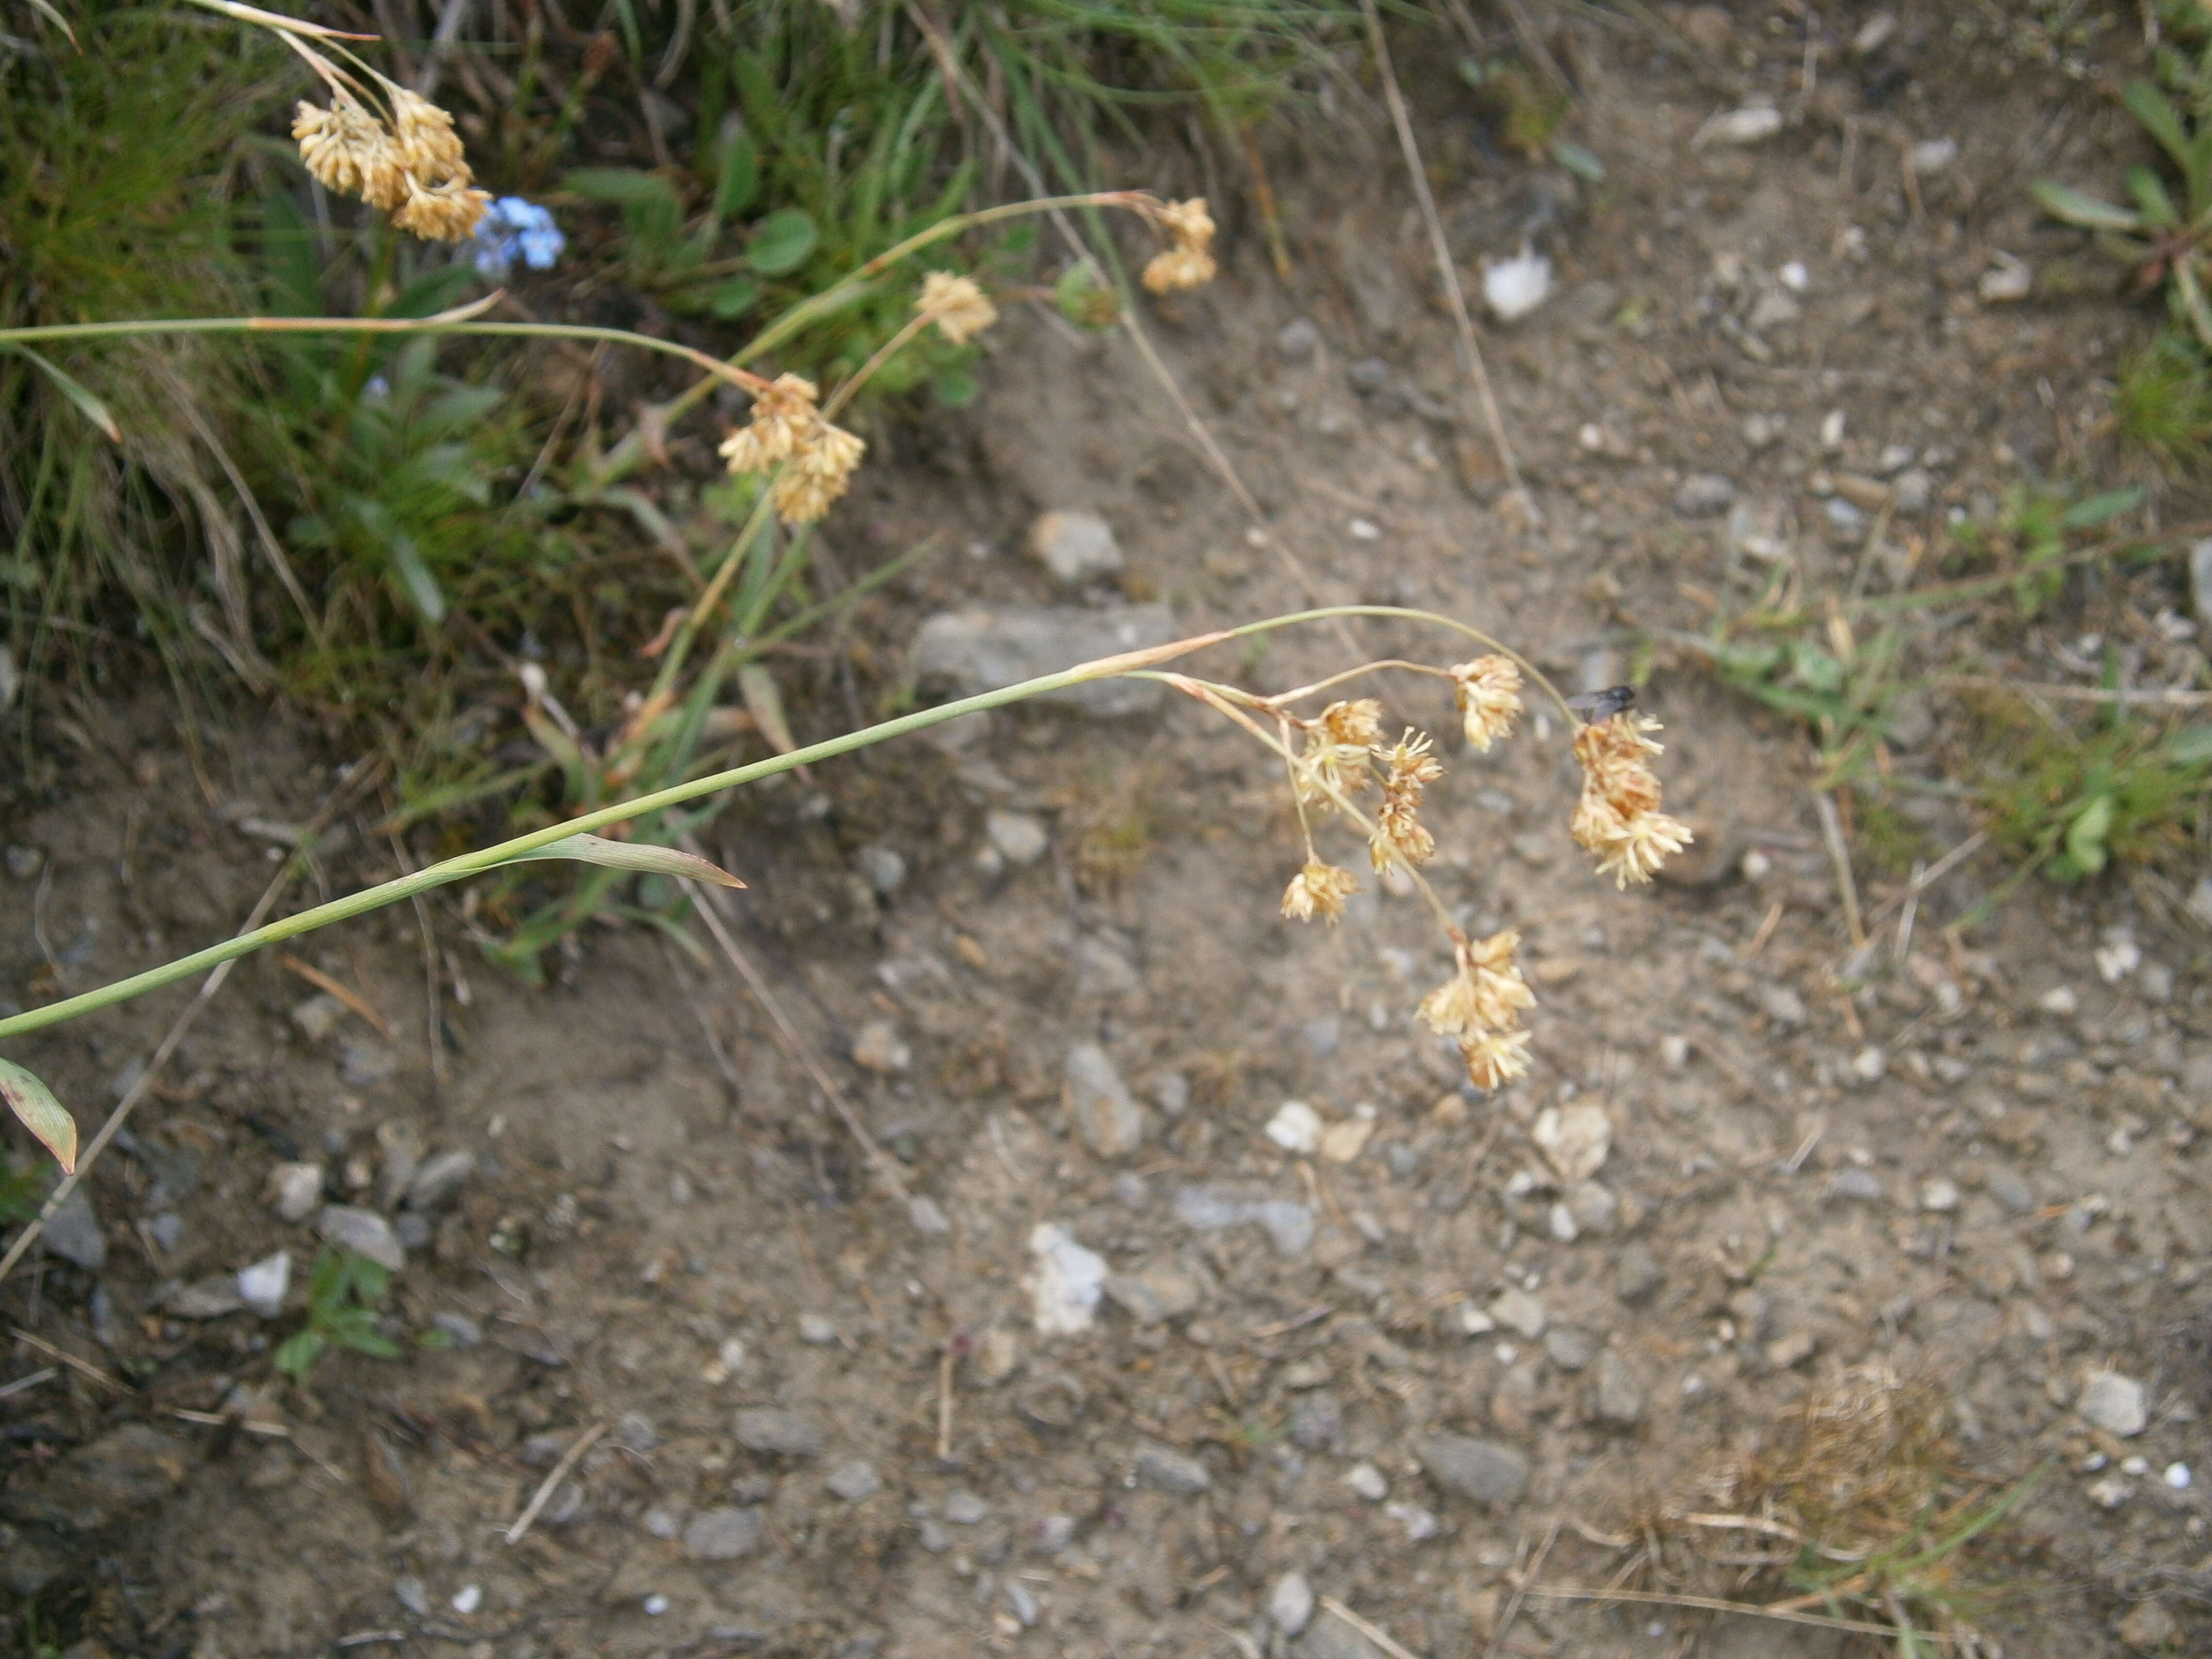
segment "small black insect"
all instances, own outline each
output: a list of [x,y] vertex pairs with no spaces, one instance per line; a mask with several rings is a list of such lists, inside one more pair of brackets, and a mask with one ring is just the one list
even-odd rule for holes
[[1593,723],[1607,719],[1632,707],[1636,700],[1636,689],[1629,685],[1619,685],[1584,694],[1567,699],[1567,706]]

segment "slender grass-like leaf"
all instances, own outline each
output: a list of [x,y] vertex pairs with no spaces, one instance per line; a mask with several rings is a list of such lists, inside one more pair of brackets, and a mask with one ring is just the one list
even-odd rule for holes
[[514,863],[542,860],[576,861],[616,870],[643,872],[739,889],[747,884],[705,859],[670,848],[649,844],[612,841],[585,833],[562,839],[508,861]]
[[75,1172],[78,1132],[74,1120],[43,1081],[22,1066],[0,1058],[0,1099],[55,1158],[66,1174]]

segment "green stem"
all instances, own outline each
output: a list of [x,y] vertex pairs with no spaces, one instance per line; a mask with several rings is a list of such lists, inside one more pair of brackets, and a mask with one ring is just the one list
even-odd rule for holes
[[495,869],[569,836],[596,831],[676,805],[936,726],[968,714],[994,708],[1092,681],[1136,674],[1200,649],[1289,627],[1344,617],[1395,617],[1439,626],[1494,645],[1487,636],[1446,616],[1403,607],[1346,605],[1291,613],[1103,659],[927,709],[750,764],[714,773],[581,815],[485,848],[434,863],[422,870],[247,932],[172,962],[50,1005],[0,1020],[0,1039],[35,1030],[132,999],[289,939],[359,916],[472,875]]

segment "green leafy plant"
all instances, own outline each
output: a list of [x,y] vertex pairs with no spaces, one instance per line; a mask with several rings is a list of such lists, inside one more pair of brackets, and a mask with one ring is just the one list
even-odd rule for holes
[[1956,549],[1967,564],[1996,564],[2011,588],[2017,613],[2022,620],[2032,620],[2060,595],[2066,580],[2075,537],[2102,527],[2142,504],[2144,491],[2133,487],[2081,496],[2066,487],[2023,481],[2008,487],[1996,518],[1989,526],[1963,523],[1954,530]]
[[2156,59],[2158,80],[2130,82],[2121,94],[2127,108],[2163,153],[2180,188],[2179,198],[2156,170],[2134,166],[2124,175],[2129,204],[2114,204],[2054,180],[2037,181],[2031,191],[2044,210],[2064,222],[2094,231],[2114,252],[2135,267],[2136,284],[2147,294],[2165,286],[2174,310],[2205,349],[2212,350],[2212,303],[2206,299],[2208,262],[2212,262],[2212,43],[2192,57],[2172,46],[2162,48]]
[[1991,729],[2003,736],[1990,750],[2005,757],[1982,782],[1979,791],[2000,840],[2057,880],[2073,883],[2100,873],[2114,862],[2154,862],[2185,852],[2212,793],[2212,726],[2197,725],[2169,732],[2147,720],[2127,718],[2081,736],[2038,723],[2014,727],[1999,720]]
[[307,1323],[278,1346],[273,1359],[278,1371],[303,1381],[325,1351],[334,1346],[384,1360],[398,1357],[401,1346],[380,1329],[380,1305],[390,1280],[389,1269],[354,1252],[330,1246],[319,1254],[309,1279]]

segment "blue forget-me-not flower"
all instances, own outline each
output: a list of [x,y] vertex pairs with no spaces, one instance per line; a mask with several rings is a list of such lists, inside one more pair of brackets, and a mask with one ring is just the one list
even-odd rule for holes
[[504,279],[518,256],[532,270],[551,269],[565,246],[565,239],[556,225],[550,210],[517,196],[499,198],[476,226],[474,261],[480,274],[490,281]]

